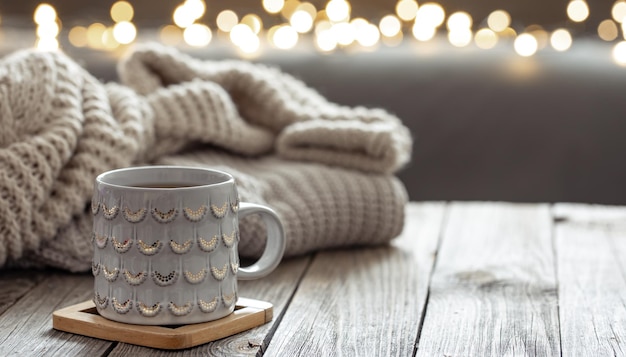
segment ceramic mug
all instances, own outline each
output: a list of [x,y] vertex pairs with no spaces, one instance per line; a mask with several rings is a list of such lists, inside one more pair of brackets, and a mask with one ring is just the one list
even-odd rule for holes
[[[221,318],[233,312],[237,298],[237,279],[253,279],[265,276],[277,267],[282,257],[285,246],[284,229],[275,212],[268,207],[239,201],[234,178],[228,173],[210,169],[173,166],[149,166],[114,170],[101,174],[96,179],[91,208],[94,219],[92,239],[94,250],[92,268],[94,279],[94,302],[100,315],[110,320],[141,325],[174,325],[204,322]],[[239,239],[238,219],[249,214],[259,214],[267,227],[267,242],[264,252],[257,262],[247,267],[240,267],[237,248]]]

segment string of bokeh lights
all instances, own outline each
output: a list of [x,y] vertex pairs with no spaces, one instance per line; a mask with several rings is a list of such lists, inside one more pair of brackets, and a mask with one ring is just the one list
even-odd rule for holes
[[[224,10],[215,15],[215,25],[213,29],[201,20],[208,9],[204,0],[184,0],[172,13],[172,24],[163,25],[159,30],[160,41],[169,45],[184,44],[195,47],[209,46],[215,35],[227,39],[243,53],[253,55],[260,52],[264,38],[269,46],[285,50],[293,49],[303,37],[309,36],[319,51],[326,53],[347,47],[374,48],[380,45],[395,46],[411,35],[416,41],[425,42],[432,40],[437,34],[446,31],[448,42],[457,47],[466,47],[472,44],[481,49],[491,49],[502,43],[512,43],[514,51],[521,56],[528,57],[549,46],[556,51],[567,51],[573,43],[572,32],[566,28],[558,28],[549,32],[539,25],[531,25],[518,32],[511,26],[512,20],[508,12],[501,9],[491,12],[474,32],[474,19],[466,12],[460,11],[447,15],[443,7],[435,2],[418,3],[414,0],[399,0],[391,11],[379,19],[377,24],[361,17],[351,18],[352,6],[348,0],[329,0],[323,9],[317,9],[312,3],[295,0],[262,0],[262,9],[269,15],[276,19],[279,24],[266,28],[260,16],[251,12],[241,17],[233,10]],[[69,42],[76,47],[87,47],[98,50],[113,50],[132,43],[137,39],[137,28],[133,23],[134,9],[131,3],[117,0],[110,8],[110,16],[113,23],[109,25],[97,22],[84,26],[73,26],[67,34]],[[618,40],[621,30],[622,38],[626,39],[626,0],[616,0],[610,13],[597,27],[598,38],[608,42],[615,42],[612,53],[615,62],[626,67],[626,41]],[[43,2],[36,7],[33,18],[36,25],[36,48],[51,50],[59,47],[58,37],[61,32],[61,22],[54,7]],[[589,15],[589,7],[585,0],[571,0],[565,10],[570,21],[580,23],[586,21]]]

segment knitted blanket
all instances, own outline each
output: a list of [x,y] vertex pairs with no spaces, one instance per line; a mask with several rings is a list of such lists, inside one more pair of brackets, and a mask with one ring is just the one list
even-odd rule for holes
[[[352,108],[331,103],[298,80],[273,68],[241,61],[200,61],[170,48],[151,44],[138,47],[118,64],[121,84],[102,84],[63,53],[25,50],[4,58],[0,65],[0,266],[51,266],[73,271],[87,271],[91,265],[92,248],[90,242],[92,219],[86,208],[91,197],[95,175],[111,169],[146,164],[170,164],[213,167],[234,174],[241,200],[269,205],[276,210],[284,224],[287,238],[286,256],[291,256],[332,247],[379,244],[389,241],[402,231],[406,198],[405,188],[392,174],[409,160],[412,142],[409,132],[397,118],[380,109]],[[258,218],[248,217],[240,222],[240,255],[254,257],[261,253],[264,245],[264,229]]]

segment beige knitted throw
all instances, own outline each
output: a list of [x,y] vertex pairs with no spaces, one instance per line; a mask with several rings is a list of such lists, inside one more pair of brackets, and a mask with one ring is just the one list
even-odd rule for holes
[[[410,159],[411,139],[408,131],[397,118],[382,110],[344,107],[331,103],[296,79],[275,69],[242,61],[199,61],[170,48],[151,44],[139,46],[118,64],[121,84],[102,84],[64,54],[27,50],[16,53],[0,61],[0,266],[52,266],[73,271],[84,271],[90,268],[92,249],[89,242],[92,220],[85,208],[91,196],[95,175],[111,169],[142,164],[170,164],[213,167],[232,173],[238,184],[241,200],[265,204],[274,208],[284,222],[287,238],[286,255],[290,256],[332,247],[379,244],[390,240],[402,231],[406,192],[393,173]],[[263,227],[253,217],[241,221],[240,255],[258,257],[264,246]]]

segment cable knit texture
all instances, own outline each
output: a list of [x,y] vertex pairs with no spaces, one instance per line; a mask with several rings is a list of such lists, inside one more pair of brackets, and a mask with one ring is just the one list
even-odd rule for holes
[[[111,169],[146,164],[169,164],[211,167],[232,173],[238,185],[241,200],[269,205],[277,211],[285,226],[287,237],[286,256],[327,248],[385,243],[402,231],[406,198],[405,188],[392,174],[409,160],[412,142],[408,131],[396,117],[380,109],[342,107],[330,102],[298,80],[273,68],[241,61],[200,61],[170,48],[151,44],[139,46],[118,64],[121,84],[102,84],[62,53],[20,51],[0,61],[0,253],[0,266],[52,266],[74,271],[86,271],[91,265],[91,217],[86,210],[97,174]],[[240,255],[254,257],[261,253],[264,245],[264,228],[258,217],[251,216],[240,222]]]

